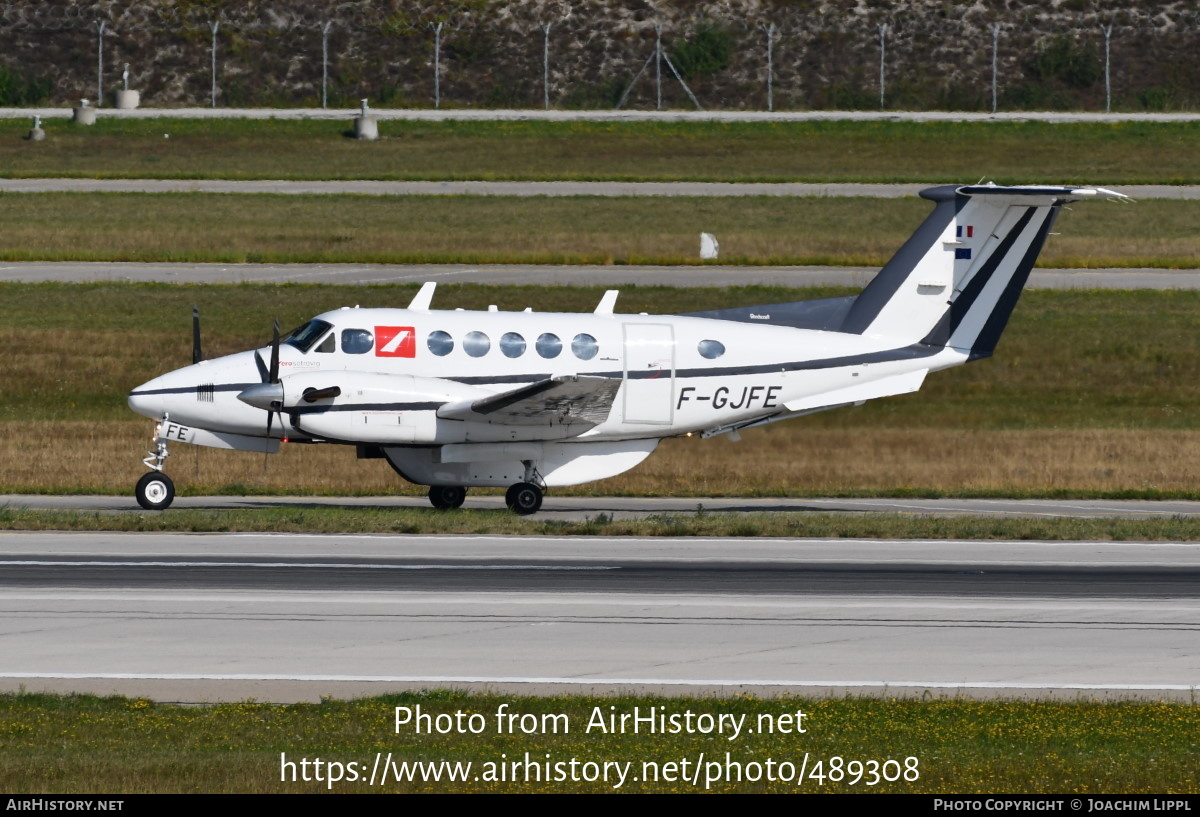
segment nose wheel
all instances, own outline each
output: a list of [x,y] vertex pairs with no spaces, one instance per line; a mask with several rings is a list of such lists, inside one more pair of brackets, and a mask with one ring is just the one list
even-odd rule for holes
[[138,504],[143,508],[149,510],[162,510],[170,506],[175,496],[175,488],[171,479],[163,473],[158,471],[153,471],[143,475],[136,485],[135,494]]
[[508,489],[505,497],[507,506],[510,510],[519,515],[529,515],[537,512],[542,505],[543,497],[543,490],[533,483],[524,482],[515,484]]

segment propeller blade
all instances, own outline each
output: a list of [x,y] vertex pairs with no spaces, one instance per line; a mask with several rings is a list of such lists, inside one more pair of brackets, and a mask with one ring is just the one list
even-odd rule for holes
[[258,370],[262,384],[267,384],[269,381],[269,371],[261,356],[258,351],[255,351],[254,355],[256,366]]
[[271,351],[271,358],[269,374],[269,383],[279,383],[279,357],[280,327],[278,319],[276,317],[273,327],[273,335]]
[[192,338],[193,342],[192,357],[193,364],[200,363],[203,359],[201,340],[200,320],[198,306],[193,306],[192,327]]
[[337,398],[341,393],[340,387],[335,386],[318,389],[307,389],[302,396],[303,400],[308,403],[313,403],[319,400]]
[[[271,436],[274,412],[268,409],[267,416],[266,434],[268,441]],[[269,455],[268,451],[264,451],[264,475],[268,469]]]

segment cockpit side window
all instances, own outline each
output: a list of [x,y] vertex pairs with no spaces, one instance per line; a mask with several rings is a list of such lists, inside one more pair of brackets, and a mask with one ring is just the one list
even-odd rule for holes
[[318,353],[332,353],[336,351],[335,333],[331,333],[327,335],[323,341],[315,347],[314,351]]
[[374,337],[371,331],[364,329],[344,329],[341,333],[341,341],[342,351],[347,354],[364,354],[372,350],[374,343]]
[[317,319],[313,319],[289,333],[283,342],[298,349],[303,353],[307,353],[332,327],[330,323]]

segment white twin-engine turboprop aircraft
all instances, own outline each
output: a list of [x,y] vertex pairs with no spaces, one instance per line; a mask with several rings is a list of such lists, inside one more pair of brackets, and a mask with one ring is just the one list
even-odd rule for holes
[[132,410],[160,421],[136,499],[147,509],[165,509],[175,496],[172,481],[161,471],[171,441],[271,454],[284,442],[355,444],[361,457],[384,457],[407,481],[430,486],[429,499],[436,508],[460,507],[469,486],[508,486],[507,505],[518,514],[537,512],[545,489],[612,477],[641,463],[664,437],[691,434],[708,437],[918,389],[928,373],[991,355],[1061,206],[1075,199],[1124,196],[1100,187],[979,185],[934,187],[920,194],[937,204],[932,214],[858,296],[726,309],[680,315],[615,314],[616,290],[607,292],[592,314],[432,310],[434,283],[425,284],[405,310],[344,308],[317,316],[280,341],[277,327],[270,347],[203,361],[195,314],[193,364],[136,387],[127,398]]

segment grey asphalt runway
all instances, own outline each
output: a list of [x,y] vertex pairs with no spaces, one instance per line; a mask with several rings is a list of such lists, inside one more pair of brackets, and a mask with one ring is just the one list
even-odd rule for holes
[[[550,493],[537,519],[581,520],[605,513],[617,518],[637,518],[656,514],[735,513],[787,512],[792,513],[884,513],[929,516],[991,516],[1004,517],[1152,519],[1177,516],[1200,517],[1200,501],[1006,499],[791,498],[653,497],[564,497]],[[296,506],[342,508],[369,507],[428,508],[428,501],[423,497],[379,496],[375,497],[213,496],[205,497],[176,497],[172,509],[246,509]],[[133,500],[132,488],[128,496],[104,496],[0,495],[0,507],[143,513]],[[497,510],[504,507],[503,497],[468,495],[466,507]]]
[[[94,282],[99,281],[185,283],[303,283],[357,285],[386,284],[414,284],[428,281],[503,285],[650,286],[791,286],[865,286],[879,270],[856,267],[639,266],[475,265],[252,264],[23,262],[0,265],[0,282]],[[1098,269],[1034,270],[1027,287],[1034,289],[1200,289],[1200,270],[1145,269]]]
[[323,694],[348,695],[445,685],[500,690],[597,692],[619,690],[776,693],[1184,698],[1194,694],[1200,656],[1191,646],[1200,627],[1199,545],[1171,543],[922,542],[511,537],[0,533],[0,687],[146,694],[164,700],[316,700]]

